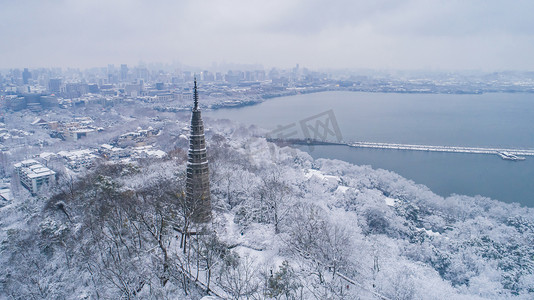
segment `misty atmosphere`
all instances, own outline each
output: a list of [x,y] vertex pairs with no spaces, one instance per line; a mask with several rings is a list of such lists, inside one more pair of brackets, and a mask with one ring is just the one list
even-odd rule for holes
[[0,1],[0,131],[0,299],[286,299],[532,299],[534,295],[534,60],[534,4],[528,1],[238,1]]

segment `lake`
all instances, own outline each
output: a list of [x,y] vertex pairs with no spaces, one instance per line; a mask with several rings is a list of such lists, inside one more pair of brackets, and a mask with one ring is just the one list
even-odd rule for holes
[[[317,129],[317,121],[330,117],[329,126],[337,124],[342,141],[358,141],[451,146],[518,148],[534,149],[534,94],[498,93],[474,95],[442,94],[410,94],[343,92],[324,92],[271,99],[257,105],[204,112],[205,117],[227,119],[275,130],[279,128],[274,134],[284,132],[287,136],[304,137],[304,131]],[[443,197],[452,194],[481,195],[507,202],[515,202],[534,207],[534,157],[529,157],[524,161],[506,161],[495,155],[448,153],[353,148],[345,146],[314,146],[313,148],[301,147],[315,157],[340,159],[352,163],[390,170],[427,187]],[[339,136],[329,134],[329,140],[339,140]],[[300,121],[313,125],[305,129]],[[329,111],[321,116],[317,115]]]

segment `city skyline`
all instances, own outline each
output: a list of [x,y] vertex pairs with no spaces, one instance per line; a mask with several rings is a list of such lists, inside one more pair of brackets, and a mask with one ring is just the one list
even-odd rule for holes
[[526,1],[473,1],[466,3],[458,1],[444,1],[428,2],[413,0],[400,3],[393,1],[337,1],[333,2],[305,1],[273,1],[267,2],[221,1],[216,2],[162,1],[155,4],[138,1],[120,1],[110,2],[96,1],[4,2],[0,15],[7,25],[0,29],[4,45],[0,51],[0,68],[76,67],[83,68],[105,66],[110,63],[136,65],[140,62],[171,62],[204,68],[220,64],[262,65],[267,69],[274,67],[287,68],[299,63],[312,69],[342,69],[441,70],[534,70],[534,59],[530,54],[534,49],[534,20],[528,16],[534,4]]

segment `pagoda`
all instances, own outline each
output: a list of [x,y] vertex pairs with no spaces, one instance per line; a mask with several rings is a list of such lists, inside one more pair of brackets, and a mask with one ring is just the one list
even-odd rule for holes
[[198,105],[198,99],[197,82],[195,77],[194,84],[194,106],[192,110],[191,126],[190,131],[187,167],[186,192],[186,203],[191,213],[191,220],[196,224],[206,223],[211,220],[211,206],[209,176],[209,172],[205,139],[203,122],[201,116],[201,112]]

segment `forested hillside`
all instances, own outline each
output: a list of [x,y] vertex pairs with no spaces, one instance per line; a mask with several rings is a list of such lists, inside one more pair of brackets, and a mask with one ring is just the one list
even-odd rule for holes
[[161,159],[150,159],[118,164],[101,161],[93,168],[77,177],[61,174],[57,185],[40,197],[32,197],[21,189],[13,203],[0,208],[1,248],[0,298],[15,299],[200,299],[210,289],[213,295],[231,299],[532,299],[534,295],[534,210],[485,198],[454,195],[444,198],[392,172],[325,159],[314,160],[304,152],[287,147],[281,148],[262,139],[248,136],[245,129],[216,133],[208,139],[213,212],[213,224],[202,229],[191,222],[191,207],[184,199],[186,149],[177,148]]

